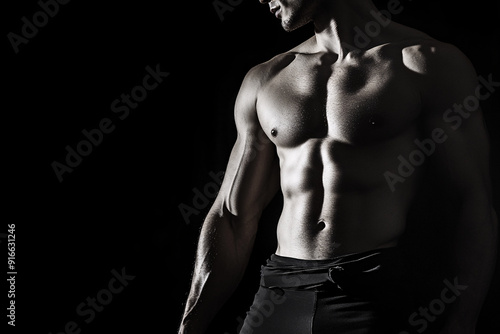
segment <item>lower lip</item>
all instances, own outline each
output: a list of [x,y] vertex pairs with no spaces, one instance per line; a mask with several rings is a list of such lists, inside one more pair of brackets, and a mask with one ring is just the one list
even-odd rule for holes
[[275,13],[276,18],[280,18],[281,14],[281,9],[282,8],[278,9]]

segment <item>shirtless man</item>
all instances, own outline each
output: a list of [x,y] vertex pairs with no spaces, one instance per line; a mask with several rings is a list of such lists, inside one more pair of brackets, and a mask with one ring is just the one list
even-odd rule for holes
[[[399,156],[408,157],[416,148],[415,139],[436,138],[435,150],[425,161],[448,189],[459,213],[453,232],[455,246],[453,262],[458,288],[467,287],[452,304],[442,334],[472,334],[492,276],[496,253],[497,218],[491,203],[487,134],[479,108],[465,115],[464,110],[444,114],[455,104],[462,103],[466,97],[481,94],[475,71],[465,56],[455,47],[435,40],[423,33],[393,22],[387,25],[362,48],[356,48],[355,27],[363,29],[377,11],[371,0],[261,0],[280,21],[287,32],[313,21],[316,34],[297,47],[251,69],[244,79],[235,104],[235,119],[238,135],[230,157],[221,189],[202,227],[192,282],[179,334],[201,334],[240,282],[251,253],[261,213],[279,189],[283,192],[284,204],[277,228],[278,248],[263,270],[261,286],[241,331],[245,334],[389,333],[407,333],[393,324],[408,325],[409,313],[395,314],[401,300],[391,299],[403,294],[403,287],[387,286],[383,282],[402,282],[398,269],[390,273],[399,240],[405,230],[407,215],[424,173],[421,166],[394,187],[389,184],[386,172],[397,174]],[[451,116],[462,116],[461,126],[449,121]],[[257,319],[259,308],[266,308],[266,316]],[[394,308],[384,308],[385,295]]]

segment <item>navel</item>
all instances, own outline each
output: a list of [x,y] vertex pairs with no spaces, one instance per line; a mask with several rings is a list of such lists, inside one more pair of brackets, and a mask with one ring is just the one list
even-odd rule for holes
[[317,224],[317,228],[320,230],[323,230],[326,226],[326,224],[324,220],[322,219],[320,219]]

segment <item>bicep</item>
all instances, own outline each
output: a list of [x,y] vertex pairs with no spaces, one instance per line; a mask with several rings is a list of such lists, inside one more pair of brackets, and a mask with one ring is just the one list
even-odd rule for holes
[[230,155],[226,171],[219,195],[220,204],[234,216],[242,217],[246,220],[251,219],[260,214],[263,209],[272,198],[279,188],[279,169],[276,148],[261,128],[257,115],[256,108],[257,82],[255,72],[249,72],[245,78],[235,103],[235,121],[238,135]]
[[278,171],[278,163],[277,158],[273,144],[262,140],[262,136],[254,135],[250,136],[248,135],[239,135],[231,153],[220,193],[227,209],[235,216],[244,216],[250,218],[254,214],[260,213],[278,189],[279,182]]

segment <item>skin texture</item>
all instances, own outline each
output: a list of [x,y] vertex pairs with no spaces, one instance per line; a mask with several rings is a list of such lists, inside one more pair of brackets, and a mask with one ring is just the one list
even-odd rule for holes
[[250,256],[262,210],[279,190],[283,192],[284,203],[277,230],[278,246],[275,254],[302,259],[327,259],[335,256],[396,245],[405,230],[407,214],[424,175],[424,167],[418,167],[395,187],[390,187],[384,173],[397,173],[399,164],[398,156],[408,157],[416,148],[414,141],[432,138],[438,130],[440,142],[425,162],[450,192],[450,200],[455,201],[459,219],[453,229],[455,271],[460,282],[468,286],[467,292],[453,306],[453,311],[442,333],[472,333],[491,278],[496,254],[497,218],[492,206],[488,162],[488,140],[480,108],[459,115],[464,119],[459,126],[450,120],[451,114],[445,114],[447,109],[476,93],[478,85],[476,73],[466,57],[454,46],[437,41],[420,32],[393,22],[387,25],[362,48],[356,48],[353,27],[362,27],[373,18],[374,5],[369,0],[286,0],[274,1],[260,0],[264,4],[268,4],[287,32],[312,21],[315,27],[315,35],[295,48],[251,69],[244,79],[235,104],[235,119],[238,136],[230,156],[221,189],[202,227],[191,289],[179,333],[204,333],[211,320],[236,287],[243,274]]

